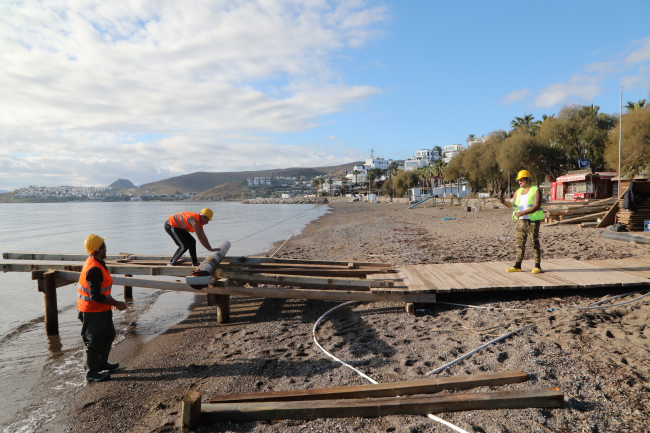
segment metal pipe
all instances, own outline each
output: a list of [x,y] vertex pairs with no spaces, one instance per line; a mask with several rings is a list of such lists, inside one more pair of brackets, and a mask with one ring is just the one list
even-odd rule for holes
[[617,240],[621,241],[632,242],[639,244],[650,244],[650,237],[640,236],[636,236],[626,233],[617,232],[613,232],[608,230],[604,230],[601,235],[607,239]]

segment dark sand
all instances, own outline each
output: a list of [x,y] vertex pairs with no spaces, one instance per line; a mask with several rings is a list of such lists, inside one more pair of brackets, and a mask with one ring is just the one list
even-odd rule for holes
[[[325,348],[378,381],[385,382],[424,378],[426,373],[500,335],[532,322],[536,325],[445,370],[440,376],[461,375],[522,369],[531,376],[528,383],[504,386],[499,389],[525,389],[558,386],[565,394],[565,408],[479,411],[439,414],[442,418],[470,432],[650,432],[650,353],[645,329],[650,315],[649,298],[623,306],[599,310],[547,312],[552,307],[585,306],[610,295],[632,291],[628,290],[516,292],[441,295],[437,300],[524,310],[470,309],[440,305],[407,316],[401,303],[367,303],[343,307],[325,318],[318,330],[318,340]],[[179,432],[181,398],[191,390],[202,392],[204,400],[218,394],[355,385],[368,383],[357,374],[327,358],[313,343],[312,326],[321,315],[337,304],[332,302],[232,297],[231,302],[231,323],[227,325],[216,325],[216,312],[204,303],[198,304],[187,319],[146,345],[137,348],[127,338],[116,346],[110,359],[124,365],[109,382],[85,386],[69,401],[62,413],[38,431],[103,432]],[[340,260],[378,261],[396,264],[491,261],[504,260],[504,269],[515,261],[513,222],[508,211],[491,209],[476,213],[465,213],[456,208],[419,207],[406,212],[404,204],[333,203],[333,212],[315,221],[283,248],[281,258],[333,259],[355,249]],[[198,432],[338,432],[359,431],[382,432],[449,432],[453,430],[422,416],[389,416],[371,419],[349,418],[303,421],[220,423],[199,426]],[[588,259],[642,257],[650,253],[649,247],[607,240],[596,235],[597,231],[576,226],[542,227],[543,258]],[[456,217],[450,221],[441,221],[442,217]]]

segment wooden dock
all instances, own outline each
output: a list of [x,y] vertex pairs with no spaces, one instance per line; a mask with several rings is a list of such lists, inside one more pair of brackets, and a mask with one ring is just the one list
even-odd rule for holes
[[[542,261],[543,273],[534,275],[530,272],[505,273],[511,262],[454,263],[401,266],[379,263],[281,259],[262,257],[226,257],[228,245],[225,250],[205,258],[198,269],[189,265],[165,266],[171,257],[124,254],[107,256],[106,264],[116,286],[124,285],[124,299],[132,298],[132,287],[188,292],[207,295],[208,303],[217,307],[217,323],[228,323],[230,314],[229,299],[231,295],[256,297],[405,303],[407,312],[412,313],[417,305],[436,302],[436,296],[443,293],[484,291],[616,288],[650,286],[650,257],[613,260],[581,261],[570,259],[555,259]],[[83,262],[88,256],[84,254],[16,253],[3,253],[3,258],[23,261],[0,264],[0,269],[5,272],[31,272],[32,280],[38,280],[38,291],[44,294],[46,331],[48,335],[58,335],[57,289],[79,281],[82,264],[69,262]],[[137,277],[133,276],[164,276],[185,277],[185,282]],[[523,262],[523,269],[532,270],[533,262]],[[205,264],[210,272],[200,271]]]
[[526,271],[515,273],[506,273],[505,269],[513,265],[509,262],[458,263],[402,266],[393,268],[398,272],[385,275],[368,275],[368,279],[389,278],[394,281],[394,288],[374,288],[370,290],[380,293],[384,292],[397,293],[436,293],[513,290],[582,289],[625,287],[630,286],[650,286],[650,256],[649,258],[588,261],[581,261],[570,259],[554,259],[542,261],[543,274],[532,274],[533,262],[525,261],[522,266]]

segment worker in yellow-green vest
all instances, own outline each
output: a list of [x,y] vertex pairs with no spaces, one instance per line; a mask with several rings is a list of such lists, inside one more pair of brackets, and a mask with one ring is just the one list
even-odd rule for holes
[[502,204],[513,209],[513,219],[517,220],[515,234],[517,252],[515,265],[505,271],[508,272],[522,272],[521,265],[524,257],[526,242],[530,236],[533,249],[533,256],[535,264],[532,273],[537,274],[542,273],[541,264],[541,256],[539,236],[540,222],[544,217],[544,213],[541,207],[542,198],[540,189],[532,185],[531,174],[526,170],[520,170],[516,179],[519,183],[520,187],[515,193],[512,201],[507,201],[502,197],[499,199]]

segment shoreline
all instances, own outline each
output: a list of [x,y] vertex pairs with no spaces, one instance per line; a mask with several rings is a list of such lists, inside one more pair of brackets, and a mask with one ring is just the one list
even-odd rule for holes
[[[478,310],[436,305],[414,316],[407,316],[401,303],[360,303],[332,314],[318,329],[318,339],[326,348],[380,382],[425,378],[424,373],[481,345],[485,338],[502,334],[532,320],[537,326],[474,355],[440,374],[444,376],[524,369],[533,379],[528,383],[505,386],[505,390],[558,386],[566,394],[566,409],[552,410],[528,409],[446,413],[439,416],[469,431],[492,431],[499,426],[510,431],[576,431],[580,425],[604,431],[619,430],[642,431],[650,417],[642,390],[650,386],[643,331],[650,309],[645,302],[590,313],[559,311],[550,315],[547,308],[587,304],[610,294],[633,290],[604,291],[502,292],[440,295],[442,300],[530,310],[527,314],[502,310]],[[180,399],[190,391],[200,391],[204,398],[219,394],[366,384],[361,377],[326,358],[313,344],[310,327],[333,304],[316,301],[231,297],[231,324],[216,325],[216,312],[198,297],[186,319],[140,347],[130,347],[126,339],[115,347],[110,360],[124,365],[109,382],[88,385],[78,392],[59,416],[36,431],[105,432],[178,432]],[[358,203],[329,203],[330,212],[312,221],[279,252],[278,257],[328,259],[347,253],[341,260],[390,262],[396,264],[513,261],[515,248],[509,213],[499,209],[467,214],[456,208],[419,207],[407,212],[404,205]],[[388,429],[439,430],[439,425],[417,416],[390,416],[378,418],[353,418],[283,421],[276,425],[261,422],[219,423],[199,427],[199,431],[300,432],[304,429],[384,432]],[[648,256],[650,247],[620,243],[593,236],[595,231],[572,226],[542,227],[543,259],[565,257],[581,259]],[[260,255],[271,255],[284,240]]]

